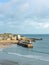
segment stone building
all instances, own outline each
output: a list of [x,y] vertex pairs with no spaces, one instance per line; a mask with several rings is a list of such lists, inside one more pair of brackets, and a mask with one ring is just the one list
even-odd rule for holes
[[3,37],[0,37],[0,40],[3,40]]
[[11,38],[7,38],[7,40],[11,40]]
[[12,40],[17,40],[17,37],[16,36],[12,36]]

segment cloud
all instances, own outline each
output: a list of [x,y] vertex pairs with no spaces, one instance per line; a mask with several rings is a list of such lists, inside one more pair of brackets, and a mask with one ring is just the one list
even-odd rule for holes
[[46,29],[49,28],[49,23],[38,23],[39,27],[42,28]]
[[20,11],[23,11],[24,12],[28,10],[29,8],[29,3],[25,3],[20,6]]
[[22,22],[22,26],[26,27],[27,28],[28,27],[38,29],[49,29],[49,22],[37,22],[33,20],[26,20],[23,24]]
[[18,0],[11,0],[11,2],[15,4],[15,2],[16,4]]
[[[14,32],[17,29],[18,32],[23,32],[23,33],[26,32],[26,33],[31,33],[31,30],[33,32],[34,31],[34,33],[41,33],[39,30],[41,30],[43,34],[43,31],[45,31],[48,30],[49,27],[49,0],[9,0],[8,2],[0,2],[0,27],[2,27],[2,29],[9,30],[9,31],[12,31],[14,29]],[[37,30],[35,31],[35,30]],[[2,23],[1,23],[2,22]],[[10,30],[9,29],[10,29]],[[32,29],[33,29],[33,30]],[[37,31],[37,32],[36,32]],[[49,32],[48,32],[49,33]]]
[[44,26],[44,28],[49,28],[49,23],[46,23]]

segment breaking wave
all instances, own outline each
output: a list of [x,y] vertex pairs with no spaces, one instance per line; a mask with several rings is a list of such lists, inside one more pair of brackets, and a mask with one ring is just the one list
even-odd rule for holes
[[44,56],[43,58],[43,56],[31,55],[23,55],[18,53],[14,53],[8,52],[8,54],[13,55],[15,55],[23,57],[35,59],[45,61],[49,61],[49,59]]

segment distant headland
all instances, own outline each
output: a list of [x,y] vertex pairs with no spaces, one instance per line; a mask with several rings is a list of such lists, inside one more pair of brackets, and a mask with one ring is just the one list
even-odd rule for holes
[[[32,45],[30,44],[31,42],[34,42],[35,40],[41,40],[41,39],[35,39],[35,38],[27,38],[27,37],[22,36],[18,34],[12,34],[12,33],[4,33],[4,34],[0,34],[0,48],[6,47],[12,44],[18,44],[19,43],[19,46],[21,44],[22,46],[30,46],[31,45],[32,46]],[[22,42],[22,41],[24,41]],[[20,43],[21,42],[21,43]],[[25,43],[24,42],[25,42]],[[28,44],[29,43],[29,44]]]

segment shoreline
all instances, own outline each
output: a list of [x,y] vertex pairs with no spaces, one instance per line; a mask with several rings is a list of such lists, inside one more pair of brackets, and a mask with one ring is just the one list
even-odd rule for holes
[[[4,48],[8,47],[13,44],[16,44],[20,41],[18,40],[0,40],[0,48]],[[34,38],[30,38],[30,39],[29,38],[26,38],[22,40],[29,40],[27,39],[31,40],[33,42],[37,41],[38,40],[42,40],[42,38],[38,39]]]
[[17,44],[18,42],[18,40],[0,40],[0,48],[4,48],[8,47],[13,44]]
[[0,50],[2,48],[6,48],[12,45],[13,44],[0,44]]

